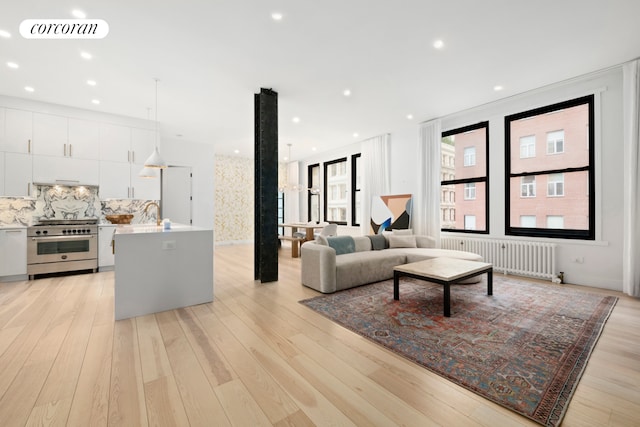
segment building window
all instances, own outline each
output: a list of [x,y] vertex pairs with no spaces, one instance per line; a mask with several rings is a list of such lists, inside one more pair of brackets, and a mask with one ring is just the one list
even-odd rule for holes
[[536,180],[535,176],[523,176],[521,179],[521,197],[535,197],[536,195],[535,188]]
[[520,218],[520,227],[531,228],[535,228],[536,226],[536,216],[534,215],[521,215]]
[[[448,160],[441,165],[442,180],[441,184],[442,200],[446,202],[441,203],[442,218],[448,218],[441,223],[441,231],[453,231],[483,233],[489,233],[488,220],[489,209],[488,200],[489,185],[488,176],[488,169],[489,125],[487,121],[476,124],[443,132],[441,142],[441,152]],[[473,226],[468,226],[466,217],[473,218]],[[447,192],[450,196],[446,197]]]
[[321,222],[320,215],[320,168],[319,164],[308,165],[308,175],[307,173],[308,181],[308,221]]
[[535,147],[536,140],[535,139],[535,135],[525,136],[520,138],[520,158],[534,158],[536,154]]
[[[507,199],[505,205],[506,235],[595,240],[594,151],[595,142],[594,121],[594,96],[590,95],[505,117],[505,148],[506,166],[505,192]],[[523,140],[531,136],[547,146],[537,148],[554,155],[523,159]],[[546,219],[546,223],[539,222],[532,228],[521,220],[532,212],[537,212],[537,217]],[[537,181],[547,186],[546,198],[533,199]]]
[[351,156],[352,171],[351,169],[352,181],[351,185],[352,193],[352,215],[351,222],[352,226],[359,226],[361,217],[361,182],[362,184],[361,175],[361,154],[359,153]]
[[560,173],[555,174],[551,174],[548,176],[547,195],[550,197],[555,197],[564,196],[564,174]]
[[560,131],[547,132],[547,154],[558,154],[564,152],[564,130],[558,130]]
[[349,180],[347,173],[347,158],[343,158],[324,163],[324,213],[325,221],[342,225],[347,225],[347,211],[348,203],[346,191]]
[[464,226],[465,230],[476,230],[476,216],[474,215],[465,215],[464,218]]
[[475,183],[468,183],[464,184],[464,199],[467,200],[475,200],[476,196],[476,187]]
[[[284,223],[284,193],[282,192],[278,192],[277,203],[277,217],[278,224],[280,224]],[[284,235],[284,227],[278,227],[278,234],[280,235]]]
[[476,149],[473,145],[472,147],[466,147],[464,150],[464,165],[465,167],[474,166],[476,163]]
[[564,227],[564,218],[563,216],[553,215],[549,215],[546,217],[547,227],[547,228],[554,229],[563,229]]

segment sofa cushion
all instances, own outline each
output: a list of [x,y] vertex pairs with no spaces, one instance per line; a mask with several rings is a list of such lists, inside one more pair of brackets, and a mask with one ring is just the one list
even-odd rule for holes
[[327,237],[322,235],[317,235],[316,238],[316,243],[320,245],[327,246],[328,246],[328,244]]
[[393,229],[392,232],[393,235],[402,235],[406,236],[407,235],[413,235],[413,230],[411,229]]
[[411,235],[397,235],[393,234],[389,236],[389,248],[417,248],[415,236]]
[[406,263],[406,256],[404,253],[386,250],[380,251],[357,252],[336,257],[336,290],[340,290],[388,279],[393,278],[393,267]]
[[372,248],[374,250],[382,250],[387,248],[387,242],[384,236],[382,235],[376,234],[378,235],[368,235],[367,237],[370,239]]
[[347,254],[355,252],[355,244],[354,240],[352,236],[332,236],[327,238],[328,246],[333,248],[336,251],[336,255],[340,255]]
[[429,248],[405,248],[397,250],[406,254],[407,259],[407,263],[416,262],[433,258],[445,257],[475,261],[483,261],[482,256],[471,252],[452,250]]
[[353,238],[355,245],[355,252],[371,251],[372,249],[371,241],[365,236],[355,236]]

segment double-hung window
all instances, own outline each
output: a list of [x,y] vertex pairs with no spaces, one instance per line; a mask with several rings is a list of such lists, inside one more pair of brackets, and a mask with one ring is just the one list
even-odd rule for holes
[[[505,117],[505,154],[506,234],[511,235],[594,240],[595,236],[594,157],[594,95],[583,97],[523,112]],[[529,156],[530,152],[545,153],[537,156]],[[532,147],[527,141],[536,141]]]
[[345,157],[324,163],[324,213],[325,221],[342,225],[347,225],[347,209],[348,205],[347,194],[347,186],[350,181],[347,172],[347,158]]
[[454,231],[480,233],[489,233],[488,218],[489,211],[488,198],[489,183],[488,178],[489,163],[488,159],[489,135],[489,126],[488,121],[443,132],[441,143],[442,160],[441,169],[442,178],[441,185],[441,230],[446,231]]

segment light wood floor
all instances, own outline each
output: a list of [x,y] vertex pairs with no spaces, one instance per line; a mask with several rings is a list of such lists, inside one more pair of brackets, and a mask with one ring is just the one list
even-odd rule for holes
[[[536,424],[453,384],[340,327],[297,302],[317,293],[300,285],[300,259],[292,259],[286,246],[280,253],[279,282],[264,285],[253,281],[253,246],[215,247],[215,299],[213,303],[115,322],[113,318],[113,272],[62,277],[0,284],[0,425],[143,426],[262,426],[395,425],[418,426],[528,426]],[[640,300],[618,295],[620,299],[608,321],[565,416],[563,426],[640,426]]]

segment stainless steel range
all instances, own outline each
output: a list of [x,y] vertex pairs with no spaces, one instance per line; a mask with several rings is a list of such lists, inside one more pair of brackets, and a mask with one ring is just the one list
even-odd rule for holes
[[35,275],[62,272],[82,270],[91,270],[95,273],[98,267],[97,246],[97,236],[98,230],[97,219],[83,219],[79,220],[42,220],[27,229],[27,273],[32,280]]

